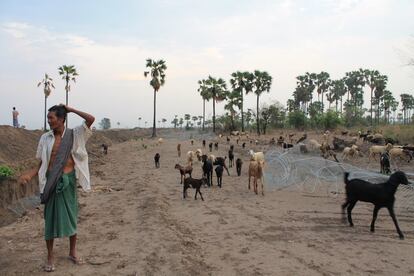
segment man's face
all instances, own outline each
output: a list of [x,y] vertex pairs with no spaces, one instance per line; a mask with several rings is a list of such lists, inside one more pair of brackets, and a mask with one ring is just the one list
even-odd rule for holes
[[54,111],[50,111],[47,116],[49,127],[53,130],[60,127],[64,125],[64,119],[62,118],[58,118],[55,113]]

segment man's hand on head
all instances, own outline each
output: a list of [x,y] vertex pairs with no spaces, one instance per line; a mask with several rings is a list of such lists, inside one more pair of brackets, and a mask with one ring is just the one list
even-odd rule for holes
[[66,107],[65,108],[67,112],[68,113],[73,112],[74,109],[64,104],[60,104],[60,106]]

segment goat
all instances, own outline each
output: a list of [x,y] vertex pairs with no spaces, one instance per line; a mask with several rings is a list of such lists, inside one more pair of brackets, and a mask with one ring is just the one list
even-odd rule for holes
[[202,159],[203,165],[202,164],[203,175],[207,180],[207,184],[208,186],[212,186],[212,174],[213,168],[212,161],[208,159],[207,155],[202,155]]
[[380,161],[380,173],[386,174],[390,174],[391,173],[390,166],[390,156],[388,152],[385,152],[381,154]]
[[196,179],[190,177],[184,179],[183,192],[183,196],[184,200],[186,197],[186,193],[188,188],[193,187],[191,188],[196,189],[195,196],[195,200],[197,200],[197,193],[199,193],[201,197],[202,201],[204,201],[202,194],[200,190],[201,186],[206,184],[207,180],[206,178]]
[[206,141],[204,140],[202,140],[202,144],[205,149],[206,146]]
[[249,153],[250,157],[252,161],[262,161],[264,164],[265,159],[264,154],[263,152],[255,152],[252,150],[250,150]]
[[370,161],[371,157],[373,157],[375,161],[375,157],[377,154],[380,155],[385,152],[389,152],[393,147],[393,145],[389,143],[385,146],[381,146],[375,145],[370,147],[369,150],[369,157],[368,162]]
[[246,143],[244,141],[242,144],[242,148],[245,149]]
[[232,149],[230,149],[228,153],[229,161],[229,166],[230,168],[233,167],[234,163],[234,154]]
[[225,163],[226,157],[222,158],[224,157],[216,157],[214,161],[213,160],[213,165],[218,165],[223,166],[226,171],[227,171],[229,177],[230,175],[229,171]]
[[214,149],[218,151],[218,142],[215,142],[214,145]]
[[230,141],[230,138],[228,136],[226,137],[227,145]]
[[255,193],[258,194],[258,179],[262,180],[261,181],[262,191],[262,195],[264,195],[263,173],[263,162],[259,161],[250,161],[249,168],[249,172],[248,170],[249,176],[248,188],[250,191],[250,187],[251,177],[253,177],[253,188]]
[[370,202],[374,204],[373,216],[370,228],[370,232],[375,232],[375,222],[379,210],[384,207],[387,208],[397,230],[400,239],[404,239],[404,236],[399,227],[394,212],[394,205],[395,199],[394,195],[400,183],[401,184],[408,185],[408,180],[404,172],[398,171],[393,173],[386,182],[378,184],[373,184],[364,180],[358,179],[348,180],[349,172],[345,172],[344,177],[346,196],[346,200],[342,207],[343,218],[345,218],[345,208],[347,208],[348,221],[351,227],[354,227],[351,214],[352,210],[357,202],[358,201]]
[[224,171],[223,166],[219,165],[215,168],[215,170],[217,179],[217,183],[220,188],[222,187],[222,183],[223,169]]
[[357,155],[361,155],[360,150],[359,152],[358,146],[354,145],[351,146],[353,147],[345,147],[343,151],[342,156],[343,160],[349,159],[351,157],[355,157]]
[[314,139],[310,139],[308,143],[309,147],[309,148],[313,150],[320,149],[321,145],[321,144]]
[[160,166],[160,161],[159,163],[160,158],[160,154],[158,153],[156,153],[154,157],[155,165],[156,168],[159,168]]
[[194,146],[194,140],[192,139],[190,141],[192,146],[193,144]]
[[181,145],[180,142],[177,146],[177,149],[178,157],[182,156],[181,155]]
[[209,151],[212,152],[213,144],[211,141],[209,144]]
[[108,151],[108,145],[104,144],[101,145],[103,153],[103,154],[107,155]]
[[184,167],[178,164],[176,164],[175,167],[176,170],[177,168],[180,172],[181,178],[180,184],[184,183],[183,182],[184,177],[185,179],[185,174],[189,174],[190,178],[191,177],[193,169],[192,166],[188,166]]
[[236,165],[237,175],[240,176],[241,174],[241,170],[243,162],[242,161],[240,158],[237,158],[236,161]]
[[397,157],[401,160],[407,161],[408,163],[412,160],[412,156],[410,152],[411,151],[406,150],[402,148],[393,148],[389,150],[390,160],[396,160],[397,158]]
[[283,143],[282,146],[283,149],[286,149],[293,148],[293,144],[289,143]]
[[320,148],[321,154],[322,152],[321,156],[326,159],[330,158],[328,157],[333,157],[336,162],[339,162],[336,156],[336,153],[331,149],[330,145],[324,142],[323,142]]
[[161,145],[163,142],[163,138],[159,138],[157,141],[157,145]]

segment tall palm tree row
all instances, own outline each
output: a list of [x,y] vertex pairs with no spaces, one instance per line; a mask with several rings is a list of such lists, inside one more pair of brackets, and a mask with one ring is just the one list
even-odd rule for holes
[[197,90],[200,94],[203,100],[203,116],[202,129],[204,132],[205,128],[205,102],[210,100],[211,98],[211,96],[208,89],[207,88],[206,84],[206,80],[200,80],[198,81],[199,87]]
[[46,123],[47,121],[47,99],[50,94],[51,94],[52,88],[54,89],[53,79],[48,76],[49,75],[45,73],[45,77],[38,83],[38,87],[43,84],[43,90],[45,98],[44,107],[44,131],[48,130],[47,129]]
[[232,130],[235,130],[235,127],[234,118],[237,112],[236,113],[236,108],[241,110],[242,108],[242,94],[238,91],[240,90],[234,90],[230,92],[229,92],[227,96],[227,103],[224,107],[225,109],[229,111],[231,122],[231,126]]
[[156,137],[156,94],[159,90],[161,86],[165,85],[165,72],[167,68],[166,63],[165,61],[161,59],[157,61],[151,59],[147,59],[146,62],[146,67],[150,70],[148,71],[144,71],[144,76],[146,77],[149,75],[151,79],[150,81],[150,85],[151,85],[154,91],[154,99],[153,126],[152,137]]
[[[63,65],[58,68],[59,75],[61,75],[63,80],[65,80],[66,84],[65,86],[66,96],[66,105],[68,105],[68,93],[71,89],[70,85],[70,81],[74,81],[72,82],[76,83],[76,78],[78,75],[78,74],[74,65]],[[68,126],[68,119],[66,119],[66,126]]]
[[330,86],[330,82],[331,82],[329,73],[323,71],[318,74],[316,74],[315,79],[315,84],[317,88],[318,98],[318,102],[319,100],[319,95],[321,95],[321,99],[322,111],[323,113],[324,107],[324,102],[323,97],[324,93],[328,91]]

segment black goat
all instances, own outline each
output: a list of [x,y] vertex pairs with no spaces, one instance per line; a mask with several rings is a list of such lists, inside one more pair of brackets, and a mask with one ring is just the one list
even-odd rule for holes
[[241,175],[241,170],[243,162],[242,161],[240,158],[237,158],[236,163],[236,168],[238,177],[239,176]]
[[408,180],[404,172],[398,171],[390,176],[387,182],[378,184],[374,184],[360,179],[356,179],[348,180],[349,173],[345,171],[344,177],[346,196],[346,201],[342,206],[342,210],[343,218],[345,218],[345,208],[347,208],[347,216],[351,227],[354,226],[352,219],[351,212],[358,200],[366,202],[370,202],[374,204],[373,217],[370,228],[371,232],[375,232],[375,222],[379,210],[383,207],[387,208],[397,230],[400,239],[404,239],[404,236],[399,227],[394,212],[394,205],[395,199],[394,195],[400,183],[401,184],[408,185]]
[[210,144],[209,142],[209,151],[212,152],[213,145],[212,141]]
[[214,149],[217,150],[218,150],[218,142],[215,142],[214,145]]
[[208,160],[207,155],[202,155],[202,159],[203,165],[202,164],[203,175],[207,180],[207,184],[208,186],[212,186],[212,178],[213,166],[210,160]]
[[229,166],[230,168],[233,167],[234,163],[234,154],[232,149],[230,149],[228,153],[229,161]]
[[244,142],[243,141],[242,148],[245,149],[246,143]]
[[227,145],[230,141],[230,138],[228,136],[226,137]]
[[107,155],[108,151],[108,146],[105,144],[103,144],[101,145],[103,153],[106,155]]
[[156,153],[154,157],[155,165],[156,168],[159,168],[160,166],[160,161],[159,163],[160,159],[160,154],[158,153]]
[[204,201],[202,194],[200,190],[201,186],[206,184],[207,180],[207,179],[203,177],[204,178],[198,179],[194,179],[190,177],[184,179],[183,192],[183,196],[184,200],[186,197],[186,193],[187,189],[191,187],[194,189],[196,189],[195,196],[195,200],[197,200],[197,193],[199,193],[201,197],[202,201]]
[[202,144],[205,149],[206,146],[206,141],[204,140],[202,140]]
[[381,154],[380,159],[380,172],[384,174],[389,174],[391,173],[390,166],[390,157],[388,152],[385,152]]
[[283,142],[282,147],[282,148],[286,149],[291,148],[293,148],[293,144],[289,143],[287,143]]
[[216,174],[217,178],[217,183],[220,188],[222,187],[222,183],[223,169],[224,171],[223,166],[218,165],[215,169]]
[[215,161],[214,161],[213,165],[219,165],[224,167],[224,168],[227,172],[230,177],[230,174],[228,168],[227,168],[225,163],[226,157],[222,158],[224,157],[216,157]]

